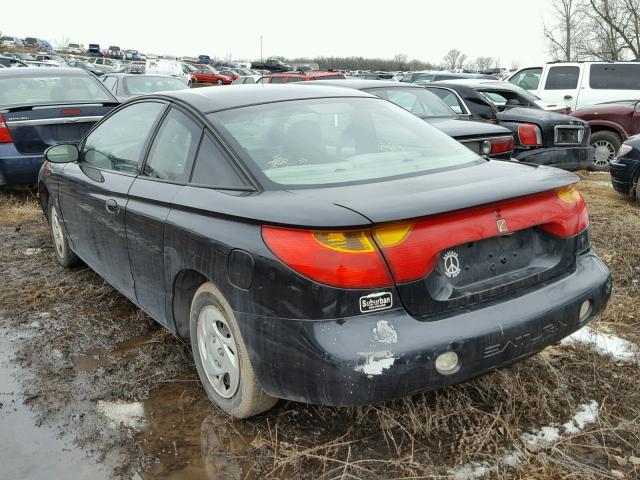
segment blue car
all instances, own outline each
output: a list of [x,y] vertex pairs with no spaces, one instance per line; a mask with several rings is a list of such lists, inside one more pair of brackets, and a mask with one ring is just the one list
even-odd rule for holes
[[0,70],[0,186],[9,185],[27,185],[36,183],[39,170],[44,160],[43,153],[50,146],[60,143],[78,143],[94,124],[120,102],[116,99],[95,76],[83,70],[72,68],[5,68]]

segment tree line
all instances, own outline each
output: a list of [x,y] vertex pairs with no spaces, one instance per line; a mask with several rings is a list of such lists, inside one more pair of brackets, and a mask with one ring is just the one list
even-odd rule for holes
[[640,61],[640,0],[548,0],[553,9],[552,22],[544,24],[544,34],[548,43],[549,52],[553,60],[564,61],[596,60],[609,61],[622,61],[627,60]]

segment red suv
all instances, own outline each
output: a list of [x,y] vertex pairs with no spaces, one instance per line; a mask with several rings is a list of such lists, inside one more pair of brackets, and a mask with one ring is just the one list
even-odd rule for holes
[[640,100],[629,100],[598,104],[575,111],[571,115],[588,122],[591,130],[590,144],[595,148],[595,157],[593,161],[593,170],[608,171],[610,163],[616,156],[624,140],[631,136],[640,133]]

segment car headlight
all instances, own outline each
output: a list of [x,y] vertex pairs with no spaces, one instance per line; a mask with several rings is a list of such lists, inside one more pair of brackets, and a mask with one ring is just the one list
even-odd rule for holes
[[627,144],[623,144],[620,148],[617,155],[619,158],[622,157],[623,157],[629,153],[633,150],[633,147]]

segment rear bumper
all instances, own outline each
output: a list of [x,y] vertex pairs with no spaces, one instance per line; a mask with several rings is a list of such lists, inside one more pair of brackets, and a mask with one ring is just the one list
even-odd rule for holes
[[[354,405],[376,403],[461,382],[494,369],[508,365],[531,355],[560,340],[585,325],[606,306],[611,290],[611,279],[608,269],[595,254],[590,252],[579,256],[575,272],[556,281],[543,285],[539,289],[519,296],[500,300],[476,310],[429,322],[417,321],[401,308],[352,318],[327,321],[294,320],[235,313],[259,383],[267,393],[280,398],[327,405]],[[461,367],[454,375],[444,376],[436,371],[434,361],[438,354],[454,350],[461,358]],[[588,317],[579,321],[580,306],[586,300],[591,300],[592,308]]]
[[21,155],[14,150],[5,155],[0,149],[0,186],[11,185],[21,185],[36,184],[38,177],[38,172],[44,161],[43,154],[33,155]]
[[583,147],[566,147],[542,148],[516,152],[513,157],[522,162],[551,166],[561,168],[565,170],[574,171],[587,169],[591,166],[595,151],[594,147],[587,146]]

